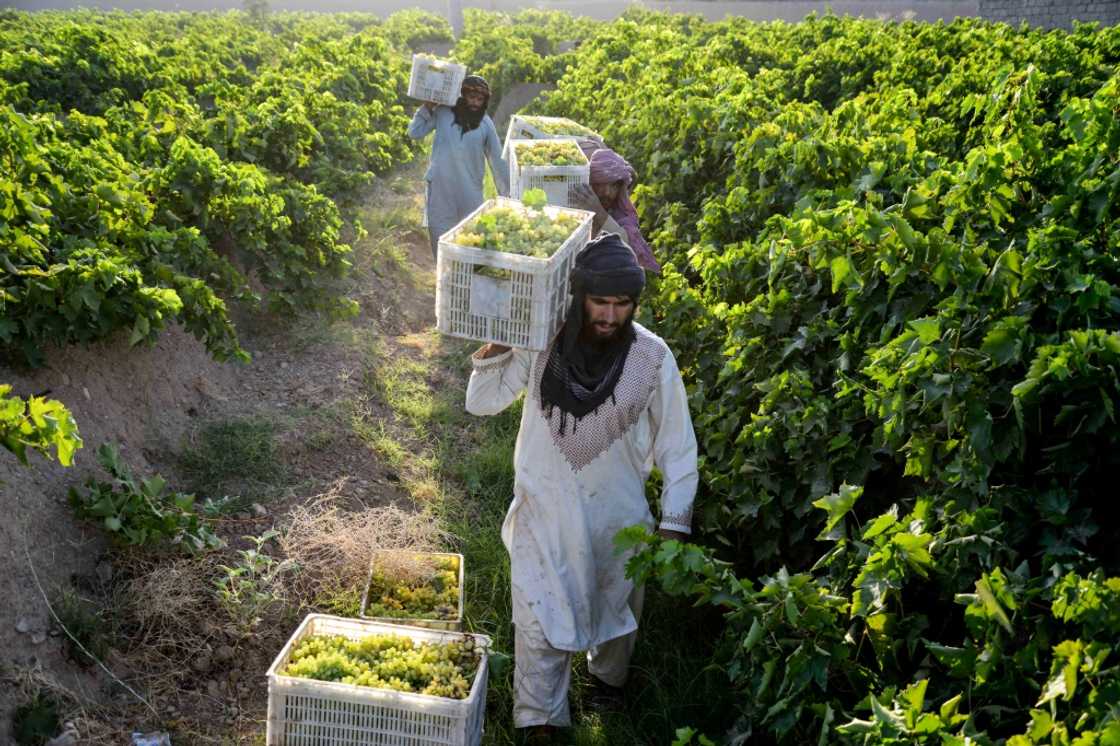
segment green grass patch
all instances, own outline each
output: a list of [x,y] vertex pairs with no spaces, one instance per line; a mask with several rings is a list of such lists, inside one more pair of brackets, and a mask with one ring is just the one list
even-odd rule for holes
[[411,264],[406,246],[409,233],[426,239],[426,231],[421,224],[422,216],[415,206],[403,203],[397,205],[370,208],[362,212],[359,219],[365,234],[355,244],[353,251],[357,278],[368,273],[384,278],[389,275],[404,277],[413,287],[419,282]]
[[391,467],[399,469],[404,465],[410,454],[409,450],[398,438],[393,435],[383,420],[372,418],[367,409],[359,405],[355,409],[351,416],[351,426],[354,433],[370,448],[376,453]]
[[417,183],[422,181],[427,158],[419,160],[400,171],[363,206],[357,210],[353,218],[356,229],[352,252],[354,292],[361,294],[363,287],[368,286],[371,276],[392,279],[391,291],[414,289],[426,284],[411,261],[408,249],[409,242],[428,244],[427,230],[423,225],[422,201],[417,198]]
[[401,356],[387,363],[382,370],[379,379],[381,381],[380,392],[384,402],[396,416],[409,424],[418,436],[424,437],[432,420],[433,400],[431,391],[426,381],[426,367],[422,362]]
[[55,698],[48,693],[40,691],[29,701],[17,707],[13,715],[12,730],[15,743],[19,746],[41,746],[58,733],[62,726],[59,705]]
[[254,501],[260,501],[288,480],[287,470],[278,457],[276,442],[277,427],[274,423],[257,419],[241,419],[204,424],[193,437],[189,446],[181,456],[181,463],[191,487],[199,496],[218,500],[230,498],[221,502],[224,510],[238,511]]
[[69,632],[69,636],[64,634],[63,638],[69,658],[84,666],[91,666],[95,662],[88,656],[91,654],[102,661],[111,647],[112,637],[112,628],[103,611],[92,601],[81,596],[73,588],[65,588],[52,600],[52,605],[63,627]]

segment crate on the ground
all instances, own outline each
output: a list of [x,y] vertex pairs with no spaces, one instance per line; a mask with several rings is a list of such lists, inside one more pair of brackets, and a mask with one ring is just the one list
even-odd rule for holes
[[[461,629],[464,606],[464,560],[462,554],[433,552],[421,553],[410,550],[383,550],[375,553],[371,559],[370,570],[360,606],[359,617],[373,621],[445,630],[457,631]],[[378,569],[393,565],[395,557],[401,557],[406,555],[418,555],[446,560],[454,559],[457,565],[457,605],[446,618],[435,616],[407,616],[403,611],[401,616],[376,615],[371,610],[371,594]]]
[[[589,184],[590,166],[587,158],[577,144],[570,140],[537,140],[513,139],[509,151],[510,183],[510,197],[519,200],[528,189],[542,189],[546,194],[549,204],[565,207],[573,203],[572,189],[581,184]],[[522,160],[522,155],[526,149],[544,146],[551,142],[559,142],[569,146],[573,156],[580,163],[573,165],[527,165]]]
[[466,67],[461,64],[423,54],[413,54],[408,96],[419,100],[454,106],[460,96],[462,84],[466,74]]
[[[481,741],[485,708],[490,638],[480,635],[427,629],[310,613],[293,634],[268,670],[268,707],[266,733],[266,746],[398,746],[477,746]],[[313,635],[341,635],[351,639],[360,639],[376,634],[392,634],[409,637],[416,643],[450,643],[471,637],[480,651],[480,660],[467,698],[463,700],[281,675],[298,643]]]
[[509,122],[503,148],[503,158],[509,160],[509,149],[513,140],[524,139],[564,139],[576,141],[589,138],[602,142],[602,137],[595,131],[568,118],[525,115],[518,114],[512,116]]
[[495,207],[508,206],[523,210],[528,209],[518,201],[499,197],[486,202],[439,239],[436,300],[437,329],[446,335],[537,351],[544,350],[562,324],[569,302],[569,276],[576,256],[589,243],[593,213],[546,205],[542,209],[553,218],[563,212],[577,214],[580,223],[556,252],[545,258],[496,251],[460,245],[456,240],[461,231],[472,223],[477,216]]

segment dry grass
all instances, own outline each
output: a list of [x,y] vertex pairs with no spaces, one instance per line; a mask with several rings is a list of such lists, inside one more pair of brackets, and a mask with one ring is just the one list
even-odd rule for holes
[[192,643],[203,630],[213,632],[212,623],[217,606],[214,595],[213,582],[219,562],[218,555],[204,555],[159,562],[132,568],[133,578],[128,585],[128,615],[139,627],[136,643],[165,645],[167,641],[182,637],[189,631]]
[[[109,664],[152,702],[160,715],[155,719],[135,702],[124,702],[79,723],[85,744],[111,744],[125,721],[172,729],[189,743],[229,743],[231,729],[240,736],[258,732],[265,699],[256,683],[247,691],[234,686],[234,682],[255,680],[293,627],[291,617],[364,587],[373,555],[388,550],[439,551],[452,541],[429,512],[409,511],[396,506],[358,507],[345,490],[347,479],[339,479],[326,491],[291,509],[280,525],[280,537],[263,549],[278,560],[295,562],[299,571],[281,575],[281,588],[263,588],[285,598],[249,636],[240,631],[215,593],[215,580],[224,576],[223,566],[236,565],[240,553],[234,547],[200,556],[172,558],[133,554],[118,559],[118,577],[125,580],[118,599],[120,615],[130,628],[128,645],[112,655]],[[197,667],[199,656],[209,659],[221,647],[236,649],[235,660],[222,661],[216,657],[201,670]],[[404,561],[395,568],[403,573],[423,571],[423,562]],[[221,695],[209,696],[204,682],[222,685]],[[240,707],[235,724],[228,724],[233,703]]]
[[184,687],[206,672],[192,667],[200,658],[235,638],[227,633],[233,629],[215,596],[213,581],[222,557],[217,553],[168,560],[133,556],[122,573],[129,577],[123,596],[122,616],[127,619],[131,630],[127,644],[115,658],[114,663],[120,673],[145,693],[161,715],[166,715],[166,706],[180,700]]
[[[102,701],[96,686],[88,688],[79,682],[79,688],[72,688],[59,681],[55,674],[43,668],[40,663],[25,666],[15,665],[0,672],[0,681],[10,687],[9,693],[18,701],[26,703],[37,702],[46,710],[50,710],[57,716],[59,729],[50,736],[68,734],[83,746],[116,746],[120,743],[121,731],[119,724],[112,724],[113,708]],[[133,709],[139,713],[138,707],[134,704]]]
[[342,505],[340,498],[342,483],[340,479],[330,490],[306,505],[295,508],[289,514],[289,524],[279,541],[285,557],[298,563],[300,571],[288,577],[290,595],[312,607],[318,599],[335,596],[342,590],[362,587],[365,583],[373,554],[385,550],[439,551],[452,537],[438,527],[436,519],[426,512],[408,511],[394,505],[349,510]]
[[422,552],[392,550],[379,552],[376,557],[377,570],[381,577],[396,584],[405,585],[416,585],[427,581],[439,570],[439,561],[433,554]]
[[64,685],[52,674],[44,669],[40,663],[36,662],[32,665],[13,665],[0,672],[0,680],[11,687],[14,701],[29,702],[36,698],[53,700],[61,722],[71,721],[84,716],[87,708],[92,704],[91,698]]

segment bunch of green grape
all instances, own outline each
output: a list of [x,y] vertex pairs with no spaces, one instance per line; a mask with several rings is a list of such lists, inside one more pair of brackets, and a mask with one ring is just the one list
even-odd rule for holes
[[460,699],[468,697],[481,655],[473,637],[464,636],[461,641],[445,643],[417,643],[408,637],[392,634],[376,634],[356,640],[337,635],[313,635],[300,642],[293,651],[288,665],[281,671],[281,675]]
[[454,240],[457,245],[543,258],[549,257],[556,252],[581,224],[579,213],[562,210],[553,217],[543,210],[526,205],[520,206],[497,205],[483,212],[460,230]]
[[541,131],[551,135],[583,136],[601,139],[598,133],[585,126],[566,118],[555,118],[526,116],[522,118],[526,123]]
[[430,71],[442,73],[450,69],[448,61],[442,60],[428,55],[420,54],[416,56],[418,61],[425,65]]
[[426,577],[415,578],[415,582],[403,581],[375,568],[371,578],[365,615],[376,617],[454,619],[458,616],[459,600],[459,559],[454,556],[441,556],[435,558],[434,572]]
[[568,140],[539,140],[528,143],[518,143],[515,147],[517,162],[520,166],[567,166],[582,165],[586,163],[586,159],[574,141]]

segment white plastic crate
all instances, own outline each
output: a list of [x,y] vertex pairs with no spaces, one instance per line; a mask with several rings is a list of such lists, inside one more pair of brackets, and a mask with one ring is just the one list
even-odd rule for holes
[[[480,744],[484,717],[490,640],[487,636],[432,630],[310,613],[299,626],[268,670],[268,710],[266,732],[266,746],[450,746],[476,746]],[[462,700],[280,675],[298,643],[310,635],[343,635],[352,639],[388,633],[409,637],[417,642],[453,642],[470,635],[483,652],[468,697]]]
[[518,149],[520,145],[537,143],[541,140],[513,139],[510,143],[509,157],[510,175],[510,196],[515,199],[520,199],[526,190],[537,188],[544,190],[549,204],[565,207],[572,205],[572,187],[581,184],[589,184],[589,162],[577,145],[573,145],[582,163],[578,165],[564,166],[531,166],[519,164]]
[[422,54],[413,54],[408,96],[419,100],[454,106],[460,96],[462,85],[466,75],[466,69],[464,65]]
[[[503,148],[503,158],[508,160],[511,141],[521,139],[563,139],[577,141],[581,139],[590,138],[602,141],[602,137],[588,128],[588,133],[577,135],[564,135],[552,134],[549,130],[549,124],[564,127],[580,127],[584,126],[570,119],[561,117],[542,117],[523,115],[513,115],[509,122]],[[529,123],[529,117],[538,123]]]
[[452,620],[416,617],[392,617],[368,616],[366,612],[369,601],[369,595],[375,567],[378,559],[390,550],[376,553],[371,560],[369,574],[363,595],[359,613],[359,617],[373,621],[395,624],[456,631],[461,629],[464,610],[464,559],[461,554],[453,553],[422,553],[430,556],[443,557],[456,557],[458,561],[458,608],[456,617]]
[[[537,351],[544,350],[562,324],[569,304],[569,276],[576,256],[590,241],[593,212],[548,206],[542,208],[554,216],[562,211],[579,213],[582,219],[578,228],[550,258],[539,258],[457,245],[454,240],[458,232],[481,212],[498,205],[522,205],[517,201],[500,197],[487,201],[439,239],[436,298],[437,329],[446,335]],[[504,270],[508,277],[496,278],[477,272],[481,268]]]

